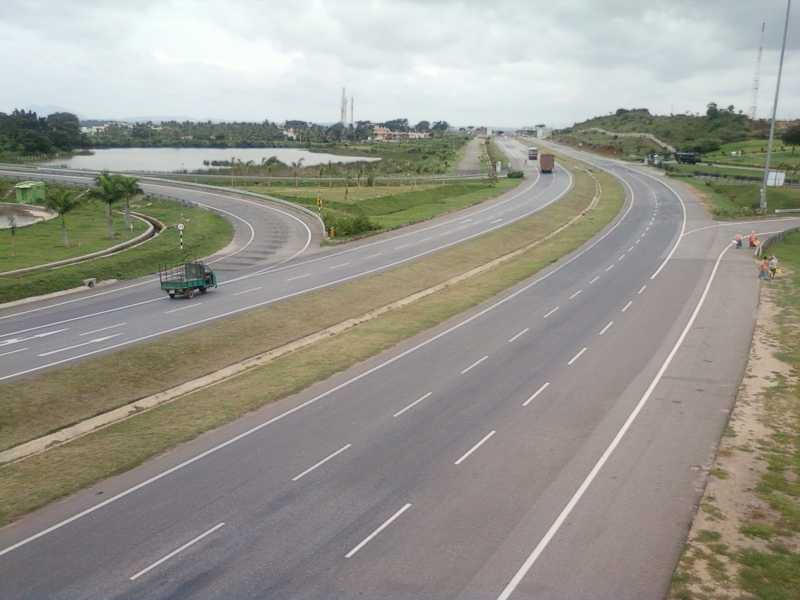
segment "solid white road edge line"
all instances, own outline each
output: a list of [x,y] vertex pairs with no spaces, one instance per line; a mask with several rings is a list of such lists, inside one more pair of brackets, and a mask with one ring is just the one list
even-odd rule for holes
[[459,459],[454,462],[454,465],[458,466],[465,460],[489,439],[495,435],[496,430],[492,430],[487,434],[478,442],[472,447],[463,455]]
[[525,401],[523,402],[522,406],[525,407],[527,406],[546,389],[550,386],[550,382],[546,382],[535,392]]
[[350,558],[353,556],[362,548],[387,527],[411,507],[412,503],[407,503],[386,521],[375,530],[361,542],[346,554],[344,558]]
[[[9,546],[0,550],[0,557],[64,527],[130,495],[229,446],[234,444],[289,416],[382,369],[429,345],[478,319],[524,293],[568,266],[592,250],[622,224],[635,205],[635,195],[632,188],[626,183],[631,191],[631,200],[623,214],[606,232],[587,246],[551,270],[485,308],[431,337],[371,368],[314,397],[279,414],[239,434],[169,468],[145,480]],[[186,326],[180,326],[170,329],[174,332]],[[14,375],[0,378],[0,380],[6,379]],[[40,367],[32,370],[39,370],[46,367]],[[135,341],[142,341],[141,337]]]
[[394,414],[393,417],[395,418],[400,416],[412,408],[432,395],[432,392],[428,392],[413,402]]
[[507,600],[531,568],[561,527],[631,426],[647,402],[674,358],[694,323],[706,299],[717,272],[722,259],[731,246],[729,245],[722,250],[717,259],[701,296],[684,329],[654,378],[611,442],[546,533],[503,590],[496,600]]
[[321,460],[302,472],[291,479],[291,481],[295,482],[314,470],[348,449],[353,445],[349,443],[344,446],[338,450],[337,450]]
[[142,570],[133,575],[129,579],[133,581],[171,558],[186,549],[218,530],[226,524],[221,522],[183,545]]

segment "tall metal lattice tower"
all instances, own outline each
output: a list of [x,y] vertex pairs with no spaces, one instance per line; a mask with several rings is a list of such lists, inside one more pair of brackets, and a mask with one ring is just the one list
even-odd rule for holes
[[343,86],[342,93],[340,111],[340,122],[345,125],[347,124],[347,101],[346,90]]
[[354,124],[354,96],[350,96],[350,125],[353,126]]
[[757,55],[754,78],[753,79],[752,100],[749,112],[750,119],[756,119],[760,78],[760,72],[763,50],[765,30],[765,22],[762,20],[759,46]]

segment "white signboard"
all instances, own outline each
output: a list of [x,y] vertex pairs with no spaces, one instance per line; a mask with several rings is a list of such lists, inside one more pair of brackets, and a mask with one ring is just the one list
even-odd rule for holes
[[767,186],[772,187],[780,187],[784,185],[785,179],[785,172],[777,171],[769,171],[767,179]]

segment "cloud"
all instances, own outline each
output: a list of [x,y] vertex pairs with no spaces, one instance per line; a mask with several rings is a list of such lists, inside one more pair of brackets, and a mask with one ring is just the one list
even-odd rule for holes
[[[0,110],[34,104],[66,105],[84,116],[188,115],[196,118],[337,120],[342,85],[356,97],[356,117],[375,120],[404,116],[410,119],[446,119],[452,123],[510,125],[540,122],[562,125],[624,106],[645,106],[660,112],[702,111],[709,100],[748,108],[761,20],[767,19],[760,114],[764,116],[774,84],[785,4],[779,0],[761,2],[677,1],[656,4],[630,0],[578,1],[443,0],[423,1],[309,0],[301,4],[243,0],[224,2],[173,0],[129,3],[5,0],[0,7],[0,53],[14,59],[0,64]],[[780,115],[800,117],[800,82],[788,75],[800,71],[800,18],[796,12],[792,19]]]

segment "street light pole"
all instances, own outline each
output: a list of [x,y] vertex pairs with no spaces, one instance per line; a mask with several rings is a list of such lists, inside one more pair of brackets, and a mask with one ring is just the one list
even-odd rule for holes
[[767,200],[766,195],[774,134],[776,116],[785,51],[787,36],[791,4],[791,0],[787,0],[786,14],[782,45],[780,56],[779,67],[775,92],[770,128],[765,166],[761,190],[760,191],[760,206],[761,212],[766,213],[767,209]]

